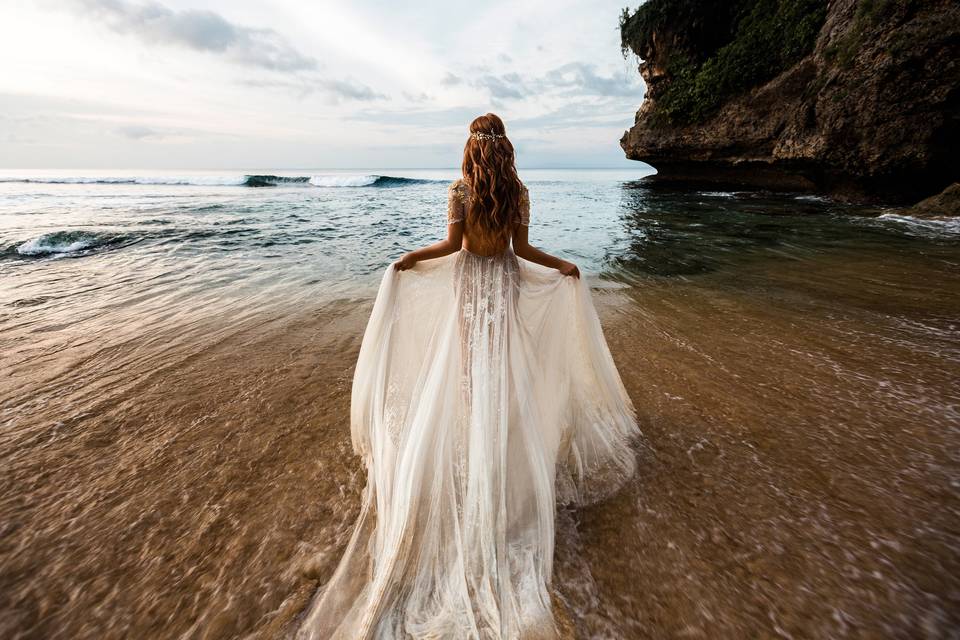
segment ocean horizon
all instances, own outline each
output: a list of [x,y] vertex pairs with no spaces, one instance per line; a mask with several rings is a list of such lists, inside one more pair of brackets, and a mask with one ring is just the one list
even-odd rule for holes
[[[529,640],[960,638],[960,102],[960,3],[913,0],[656,0],[550,3],[233,2],[226,0],[69,0],[4,3],[0,19],[0,253],[0,640],[323,640],[327,638]],[[488,199],[481,179],[511,179],[515,167],[525,188]]]

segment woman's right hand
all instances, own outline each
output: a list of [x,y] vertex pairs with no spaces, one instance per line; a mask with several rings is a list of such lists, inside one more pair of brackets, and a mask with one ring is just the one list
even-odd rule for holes
[[411,268],[415,265],[417,261],[413,259],[410,253],[406,253],[402,257],[393,263],[394,269],[401,271],[406,270]]
[[571,276],[575,277],[579,279],[580,273],[577,266],[571,262],[563,261],[562,265],[557,269],[565,276]]

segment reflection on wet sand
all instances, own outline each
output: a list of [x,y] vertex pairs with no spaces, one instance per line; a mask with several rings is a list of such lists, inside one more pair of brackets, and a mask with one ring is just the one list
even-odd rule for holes
[[[343,434],[349,405],[350,371],[366,309],[355,304],[333,305],[321,314],[249,321],[206,343],[166,348],[178,336],[162,335],[124,343],[122,352],[134,355],[109,377],[112,354],[91,354],[68,363],[69,353],[60,355],[64,372],[55,380],[39,380],[28,415],[17,415],[4,432],[4,629],[4,637],[59,638],[184,637],[227,638],[254,632],[270,638],[270,624],[297,611],[315,582],[293,570],[297,560],[338,544],[352,517],[362,477]],[[84,374],[72,384],[70,372],[96,369],[114,381],[73,403]]]
[[[446,189],[427,181],[396,189],[236,192],[240,187],[15,185],[0,188],[0,390],[0,637],[37,639],[206,638],[283,638],[313,593],[332,573],[357,514],[365,474],[350,449],[349,396],[353,367],[380,270],[393,254],[434,239]],[[567,634],[580,638],[942,638],[960,629],[960,251],[956,221],[925,221],[796,197],[759,194],[653,192],[640,184],[562,175],[530,183],[537,194],[537,241],[604,275],[591,281],[606,336],[645,431],[638,476],[610,502],[558,515],[555,587]],[[72,245],[81,226],[91,238],[135,238],[67,255],[23,255],[19,250],[43,230]]]
[[[957,509],[960,346],[956,324],[960,275],[921,260],[897,263],[878,255],[837,253],[808,261],[759,261],[737,270],[681,279],[649,278],[595,291],[608,341],[641,418],[646,437],[640,475],[614,500],[585,510],[560,514],[555,584],[579,637],[946,637],[957,627],[959,558]],[[6,357],[2,401],[2,636],[13,638],[241,637],[272,638],[286,634],[314,590],[331,574],[355,516],[365,477],[349,446],[349,380],[369,306],[369,298],[247,316],[233,323],[197,311],[181,328],[140,335],[133,327],[90,345],[60,333]]]
[[576,530],[558,550],[562,589],[572,588],[583,637],[897,637],[947,637],[957,628],[958,522],[957,428],[960,424],[960,341],[956,325],[960,277],[913,264],[907,283],[901,265],[865,260],[853,267],[850,255],[808,263],[768,264],[741,271],[733,282],[723,274],[679,285],[639,287],[616,296],[625,300],[604,310],[606,333],[644,424],[648,447],[642,453],[642,475],[613,502],[575,516]]

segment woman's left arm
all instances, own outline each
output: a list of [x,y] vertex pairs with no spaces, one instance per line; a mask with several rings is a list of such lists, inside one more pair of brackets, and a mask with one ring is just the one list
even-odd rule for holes
[[461,250],[463,231],[463,220],[458,220],[447,225],[447,237],[441,241],[405,254],[398,260],[393,263],[394,268],[402,271],[413,267],[417,262],[442,257]]

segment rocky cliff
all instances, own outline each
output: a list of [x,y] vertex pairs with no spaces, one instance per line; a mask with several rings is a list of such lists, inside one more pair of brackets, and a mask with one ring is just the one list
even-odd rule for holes
[[938,192],[960,177],[960,2],[950,0],[649,0],[633,14],[625,11],[621,19],[622,46],[642,59],[639,69],[648,89],[633,126],[620,140],[627,157],[654,165],[660,181],[702,181],[735,185],[820,191],[848,197],[911,202]]

